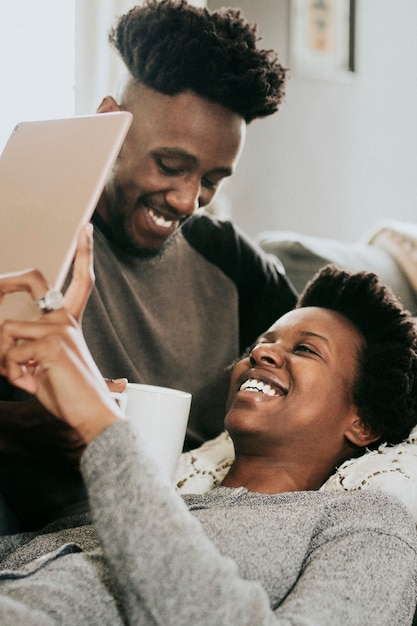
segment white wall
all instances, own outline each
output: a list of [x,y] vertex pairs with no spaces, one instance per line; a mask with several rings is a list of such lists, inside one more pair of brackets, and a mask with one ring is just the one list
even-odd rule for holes
[[1,0],[0,5],[0,79],[2,98],[0,118],[0,151],[17,122],[30,119],[42,119],[74,115],[74,4],[73,0],[12,0]]
[[80,115],[94,113],[105,95],[115,95],[120,78],[124,70],[124,66],[117,53],[113,50],[108,41],[108,34],[110,29],[115,23],[118,17],[124,14],[134,6],[140,4],[141,0],[75,0],[75,114]]
[[[353,240],[383,217],[416,221],[417,179],[417,1],[405,0],[398,4],[384,0],[357,0],[357,46],[358,70],[353,80],[347,83],[303,78],[295,74],[289,81],[286,100],[279,113],[269,119],[256,121],[249,127],[247,145],[236,175],[224,188],[231,200],[233,217],[252,236],[264,229],[289,230]],[[17,121],[94,112],[102,96],[114,90],[119,70],[115,73],[106,34],[116,16],[134,4],[134,0],[1,0],[0,5],[0,36],[2,103],[0,118],[0,150]],[[288,36],[289,0],[236,0],[250,20],[258,22],[265,47],[277,48],[283,63],[288,65]],[[228,2],[208,0],[210,9]]]
[[[126,13],[133,7],[142,3],[142,0],[75,0],[75,113],[81,115],[95,112],[103,97],[107,95],[116,96],[118,84],[125,70],[124,66],[117,53],[113,50],[108,41],[108,35],[110,28],[114,26],[118,17]],[[192,5],[205,6],[205,0],[189,0]]]
[[[247,145],[237,172],[224,188],[231,201],[233,218],[252,236],[264,229],[296,230],[304,233],[355,240],[382,218],[417,221],[417,1],[401,0],[400,4],[383,0],[357,0],[357,72],[349,83],[293,76],[288,84],[286,101],[279,113],[269,119],[255,121],[248,129]],[[275,47],[284,66],[289,63],[289,0],[239,0],[239,4],[249,20],[258,22],[264,47]],[[208,0],[209,9],[222,5],[218,0]]]

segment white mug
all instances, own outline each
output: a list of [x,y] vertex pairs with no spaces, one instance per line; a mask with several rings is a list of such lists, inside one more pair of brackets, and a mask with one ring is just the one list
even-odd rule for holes
[[174,481],[177,466],[183,447],[185,437],[192,397],[190,393],[174,389],[158,386],[132,383],[128,383],[125,391],[120,395],[125,396],[125,404],[122,398],[120,404],[132,430],[136,434],[146,443],[147,449],[170,479]]

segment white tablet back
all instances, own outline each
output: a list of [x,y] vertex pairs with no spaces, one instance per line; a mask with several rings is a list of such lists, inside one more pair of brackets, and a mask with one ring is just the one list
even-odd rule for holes
[[[88,222],[100,197],[107,177],[116,159],[133,117],[127,112],[115,112],[69,118],[20,123],[14,129],[0,158],[0,274],[36,268],[42,271],[51,286],[61,289],[74,255],[77,236],[81,225]],[[0,306],[0,322],[6,318],[31,319],[40,314],[28,293],[6,295]]]

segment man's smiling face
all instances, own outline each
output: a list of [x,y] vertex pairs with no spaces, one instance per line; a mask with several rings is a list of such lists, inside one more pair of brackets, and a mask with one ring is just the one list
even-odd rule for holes
[[177,230],[183,220],[211,202],[215,196],[223,179],[233,173],[243,147],[246,127],[244,120],[232,111],[189,92],[167,96],[134,82],[130,82],[125,90],[121,107],[133,113],[132,125],[112,173],[106,185],[104,196],[99,204],[98,211],[111,228],[114,241],[133,253],[156,253]]

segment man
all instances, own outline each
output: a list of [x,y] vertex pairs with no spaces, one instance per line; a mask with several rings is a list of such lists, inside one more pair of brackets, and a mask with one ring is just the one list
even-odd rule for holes
[[133,124],[94,217],[96,285],[85,312],[83,326],[87,342],[105,377],[125,376],[132,381],[169,386],[192,391],[193,401],[186,447],[192,447],[218,434],[223,429],[223,413],[228,383],[225,369],[275,318],[294,306],[295,295],[274,261],[269,260],[233,226],[195,213],[213,201],[224,179],[234,173],[243,147],[247,122],[275,111],[283,96],[285,73],[273,53],[257,49],[255,31],[236,11],[213,13],[168,0],[158,3],[153,0],[123,16],[111,34],[111,40],[125,62],[129,73],[117,102],[111,97],[105,98],[99,108],[100,113],[126,109],[133,113]]
[[[89,347],[105,378],[126,377],[132,381],[190,390],[193,396],[186,450],[214,437],[223,429],[223,412],[228,383],[228,367],[274,319],[294,306],[295,293],[276,261],[269,258],[230,223],[218,221],[198,212],[213,201],[224,179],[234,173],[244,144],[246,125],[256,118],[274,114],[283,98],[286,72],[280,65],[274,52],[259,49],[255,27],[248,24],[238,11],[229,9],[213,13],[187,5],[184,0],[151,0],[122,16],[109,38],[126,64],[128,74],[117,102],[113,97],[105,97],[98,110],[103,113],[124,109],[133,112],[133,124],[94,215],[96,284],[84,315],[83,327]],[[26,477],[20,459],[9,455],[1,457],[0,489],[6,488],[10,499],[15,491],[5,471]],[[29,443],[38,437],[27,429],[26,453],[46,464],[48,456],[62,453],[62,442],[42,451]],[[5,405],[2,412],[11,417],[10,405]],[[18,410],[27,415],[28,409],[22,404]],[[14,417],[13,428],[19,428],[20,421]],[[32,516],[36,507],[28,504]],[[28,487],[27,498],[35,493]]]
[[[210,626],[214,624],[318,624],[399,625],[410,624],[415,607],[417,583],[417,539],[413,520],[396,498],[377,492],[324,493],[317,490],[340,462],[363,453],[369,444],[399,442],[417,422],[417,330],[411,317],[372,273],[350,273],[327,266],[307,287],[296,309],[279,318],[233,368],[225,424],[235,444],[236,458],[221,486],[205,494],[182,498],[160,474],[139,437],[136,442],[94,363],[73,317],[64,309],[46,314],[36,323],[5,322],[0,330],[0,369],[13,383],[35,394],[57,418],[69,423],[87,446],[81,461],[91,503],[92,525],[86,516],[66,518],[43,532],[0,538],[0,623],[5,624],[173,624]],[[17,281],[37,298],[32,275]],[[11,281],[0,279],[0,290],[11,291]]]

